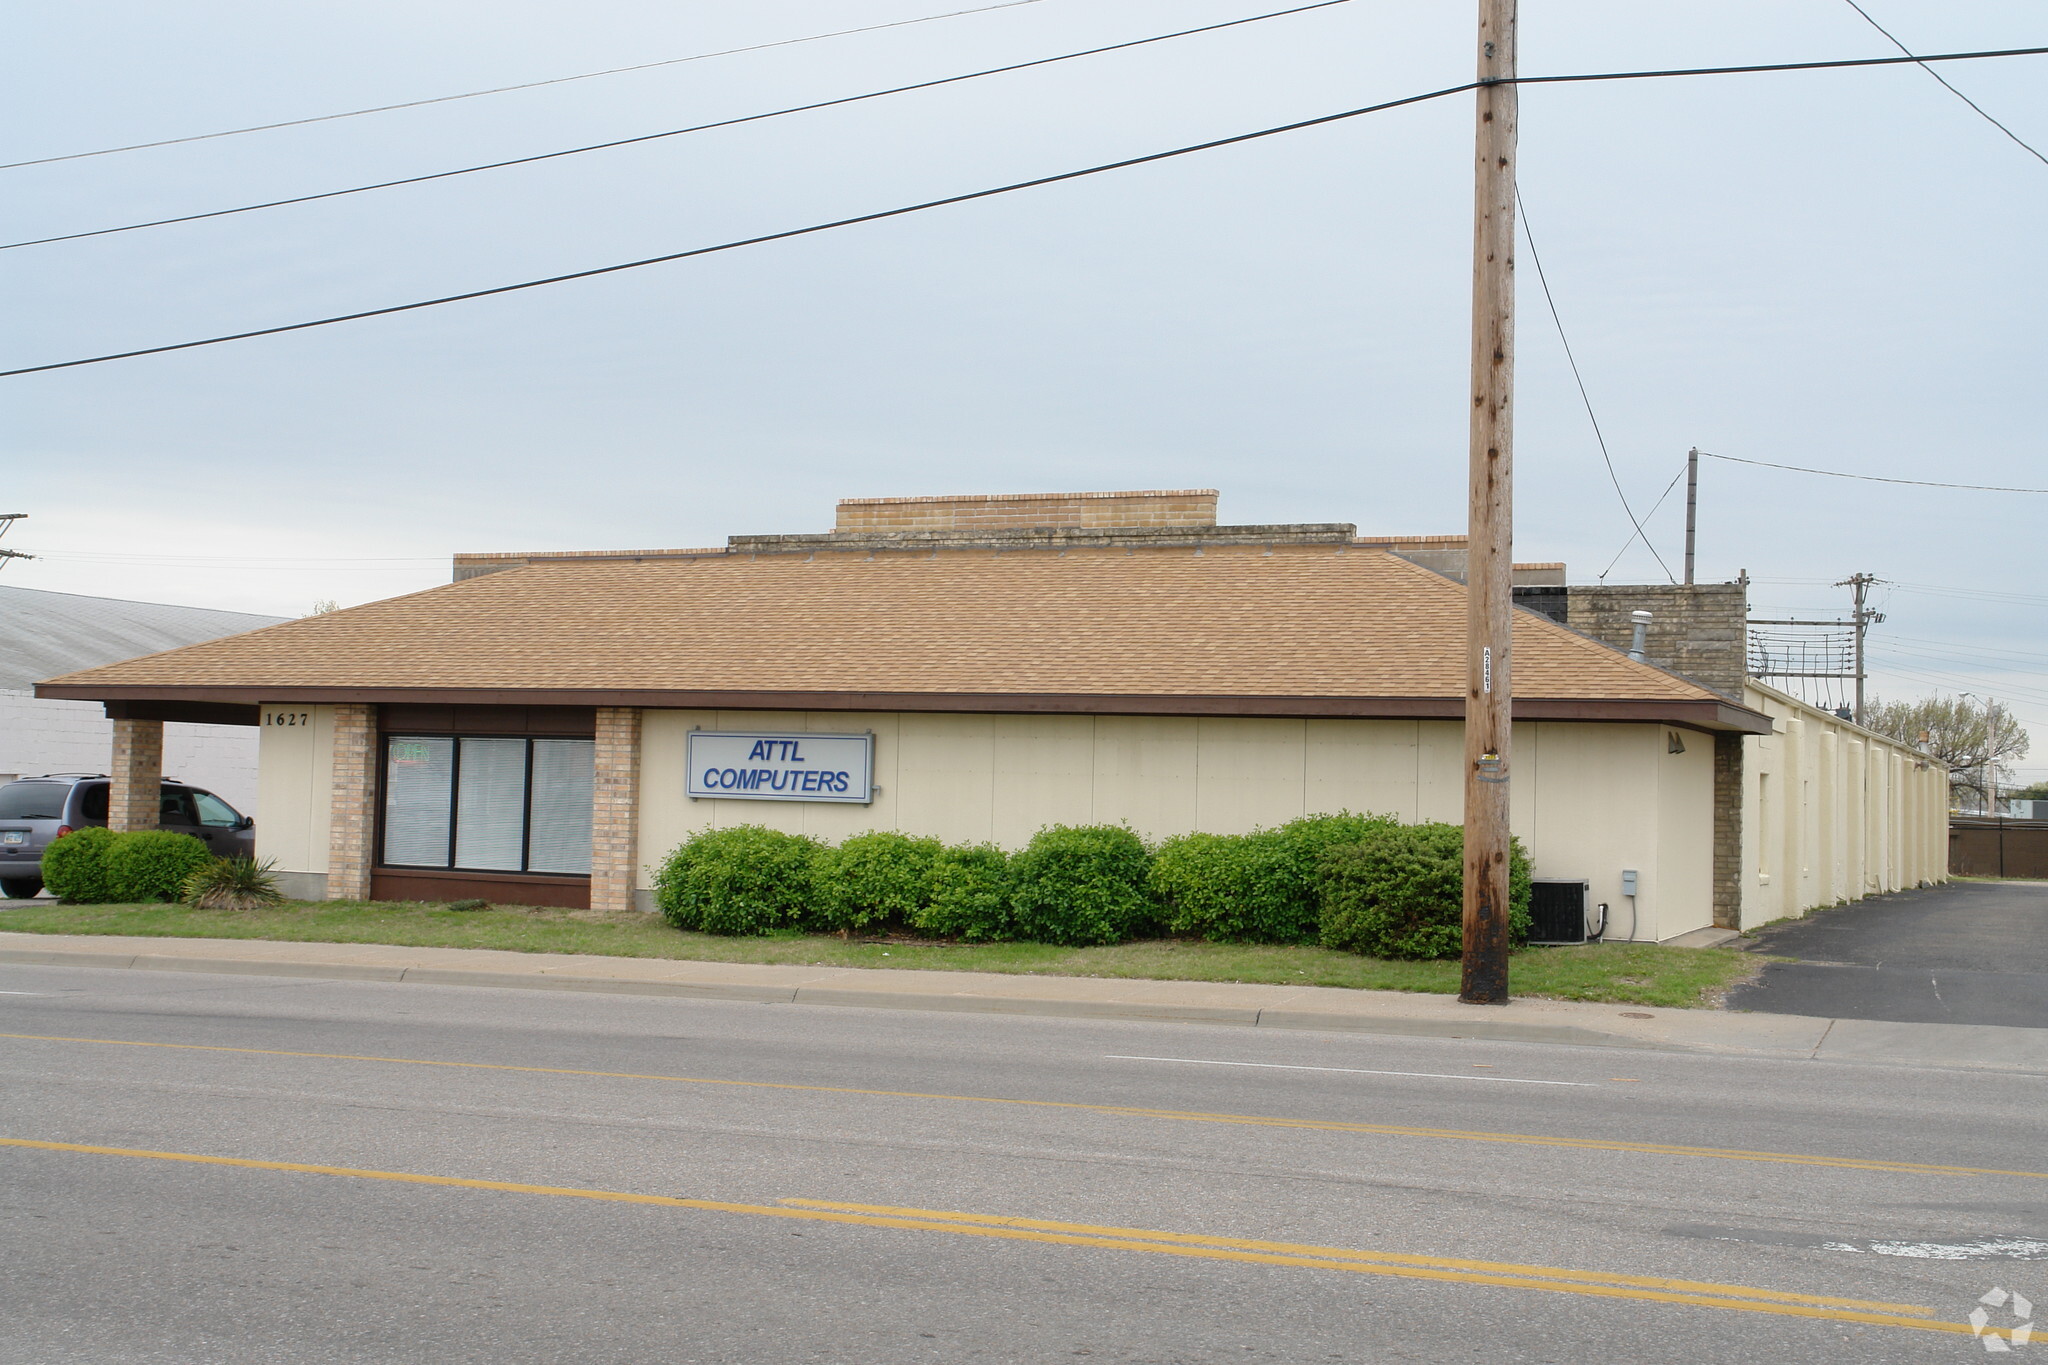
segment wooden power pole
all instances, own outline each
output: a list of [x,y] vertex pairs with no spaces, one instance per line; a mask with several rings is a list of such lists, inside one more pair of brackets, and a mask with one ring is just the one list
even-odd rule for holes
[[1464,717],[1465,801],[1461,1002],[1504,1005],[1508,1000],[1509,794],[1511,719],[1512,507],[1512,420],[1516,122],[1516,0],[1479,0],[1473,316],[1472,332],[1467,590],[1468,604],[1468,674]]

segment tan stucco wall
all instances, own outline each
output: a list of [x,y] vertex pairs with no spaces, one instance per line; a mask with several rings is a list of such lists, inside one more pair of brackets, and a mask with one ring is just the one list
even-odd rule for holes
[[1745,740],[1742,923],[1745,928],[1867,895],[1946,880],[1948,787],[1946,772],[1906,747],[1753,681],[1745,688],[1745,704],[1772,717],[1774,733]]
[[[328,869],[333,743],[333,707],[329,705],[267,705],[262,706],[259,730],[259,801],[256,813],[257,857],[274,861],[277,872],[325,875]],[[284,727],[273,722],[281,715],[309,716],[310,724]],[[302,888],[286,887],[288,894],[299,894]]]
[[[1235,833],[1336,809],[1390,813],[1408,821],[1461,819],[1461,726],[1451,721],[748,712],[648,710],[642,729],[640,880],[680,840],[696,830],[752,823],[833,840],[870,829],[895,829],[962,842],[991,841],[1014,850],[1047,823],[1127,823],[1151,840],[1190,830]],[[1654,725],[1541,722],[1516,725],[1511,820],[1541,876],[1589,880],[1592,901],[1610,903],[1610,937],[1667,938],[1711,924],[1712,742],[1709,736]],[[871,806],[688,798],[684,793],[685,736],[692,729],[875,733],[876,793]],[[1623,868],[1638,870],[1640,891],[1632,911],[1620,888]],[[1672,734],[1682,734],[1684,753],[1669,753]]]

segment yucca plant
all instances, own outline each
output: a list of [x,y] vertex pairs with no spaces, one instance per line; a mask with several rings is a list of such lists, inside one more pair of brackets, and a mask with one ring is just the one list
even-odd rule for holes
[[190,874],[182,884],[183,903],[196,908],[238,911],[254,910],[280,904],[285,898],[277,886],[273,871],[275,859],[259,863],[249,857],[238,856],[229,858],[215,857]]

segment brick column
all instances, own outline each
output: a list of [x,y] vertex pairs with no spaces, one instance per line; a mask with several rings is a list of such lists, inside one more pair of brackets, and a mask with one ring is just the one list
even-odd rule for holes
[[151,830],[160,826],[163,734],[163,722],[154,720],[114,719],[108,817],[108,827],[114,831]]
[[333,742],[327,900],[364,900],[369,899],[376,815],[376,708],[373,704],[343,703],[333,707]]
[[1714,734],[1713,796],[1712,916],[1715,927],[1740,930],[1743,863],[1743,735],[1730,733]]
[[596,709],[592,826],[591,910],[622,911],[635,908],[635,885],[638,860],[638,803],[641,712],[637,707],[601,707]]

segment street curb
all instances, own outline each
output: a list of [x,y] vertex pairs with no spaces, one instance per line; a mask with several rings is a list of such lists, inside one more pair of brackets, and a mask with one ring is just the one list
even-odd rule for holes
[[1170,1022],[1599,1046],[1674,1051],[1692,1050],[1575,1026],[1479,1020],[1437,1021],[1288,1009],[1069,1000],[970,994],[957,991],[907,992],[818,987],[774,987],[737,984],[515,973],[463,968],[312,963],[271,960],[49,950],[0,949],[0,964],[71,966],[451,986],[502,988],[860,1008]]
[[[931,972],[932,990],[902,989],[902,980],[868,989],[838,985],[595,976],[473,967],[176,955],[135,951],[125,945],[102,952],[70,948],[0,947],[0,964],[118,969],[242,976],[548,991],[752,1003],[1172,1023],[1562,1045],[1671,1053],[2048,1075],[2048,1029],[1952,1025],[1896,1025],[1870,1021],[1674,1010],[1659,1011],[1656,1037],[1559,1020],[1490,1018],[1481,1012],[1438,1018],[1373,1008],[1366,992],[1342,1009],[1070,998],[966,989],[954,973]],[[1147,981],[1132,984],[1150,988],[1201,983]],[[1740,1019],[1770,1020],[1761,1033]]]

